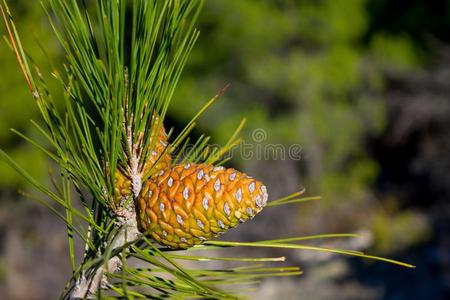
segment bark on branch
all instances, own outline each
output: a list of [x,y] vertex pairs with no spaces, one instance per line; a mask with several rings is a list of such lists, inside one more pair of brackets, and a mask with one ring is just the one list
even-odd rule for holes
[[[108,273],[113,273],[117,271],[122,267],[122,259],[117,255],[109,259],[108,262],[99,267],[93,267],[82,272],[81,276],[75,283],[66,299],[94,299],[99,289],[108,285],[106,275]],[[128,210],[129,215],[125,216],[123,224],[119,224],[119,230],[110,243],[111,249],[115,250],[121,248],[125,245],[133,242],[137,240],[141,234],[138,230],[136,216],[133,204],[132,211]]]

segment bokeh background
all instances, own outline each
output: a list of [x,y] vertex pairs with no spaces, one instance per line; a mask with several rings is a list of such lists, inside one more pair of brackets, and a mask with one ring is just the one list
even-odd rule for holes
[[[267,279],[253,296],[257,299],[421,299],[450,299],[450,175],[450,7],[450,1],[388,0],[207,0],[199,24],[201,36],[193,53],[168,114],[167,127],[181,128],[207,100],[229,83],[229,89],[201,120],[194,136],[205,132],[211,135],[214,143],[224,143],[243,117],[247,117],[247,125],[242,135],[256,149],[270,145],[301,145],[301,159],[276,156],[245,159],[236,154],[228,165],[250,173],[267,184],[272,198],[282,197],[305,187],[308,195],[321,195],[323,200],[295,206],[267,209],[252,222],[228,233],[224,238],[252,240],[321,233],[358,232],[361,236],[353,240],[341,240],[328,245],[360,250],[406,261],[417,266],[414,271],[382,263],[298,251],[278,251],[270,255],[286,255],[291,264],[300,264],[306,273],[299,278]],[[52,299],[57,297],[69,274],[64,226],[44,208],[20,196],[18,190],[27,191],[26,182],[0,161],[0,299]],[[48,163],[41,155],[8,129],[15,128],[33,135],[29,119],[39,119],[13,54],[2,39],[0,46],[0,146],[43,181],[47,180]],[[52,35],[38,1],[9,1],[28,52],[43,68],[51,71],[49,57],[56,62],[64,58]],[[255,140],[253,134],[257,129],[266,133],[263,139]]]

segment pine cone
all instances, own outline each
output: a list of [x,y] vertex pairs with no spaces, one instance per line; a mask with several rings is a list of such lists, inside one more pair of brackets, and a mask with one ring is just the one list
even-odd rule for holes
[[171,169],[162,170],[157,174],[145,182],[138,200],[138,214],[140,230],[148,234],[159,243],[174,248],[188,248],[214,237],[239,223],[251,218],[265,206],[268,196],[266,188],[262,183],[244,174],[233,169],[228,169],[201,164],[188,164],[177,166]]
[[[168,138],[163,125],[161,124],[158,132],[157,139],[152,146],[154,147],[146,161],[143,168],[143,174],[149,174],[151,175],[156,173],[163,169],[170,167],[171,161],[171,155],[165,150],[168,144]],[[132,192],[131,181],[129,177],[117,168],[115,175],[115,194],[114,199],[116,204],[122,206],[123,202],[128,199]],[[150,144],[156,135],[156,131],[159,125],[159,116],[153,117],[152,126],[153,129],[151,133]]]

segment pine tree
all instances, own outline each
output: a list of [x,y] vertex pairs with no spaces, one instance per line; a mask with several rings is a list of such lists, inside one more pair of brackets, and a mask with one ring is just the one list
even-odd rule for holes
[[[42,193],[44,198],[34,197],[65,223],[72,276],[61,295],[62,299],[91,298],[176,298],[197,297],[218,299],[239,297],[228,292],[267,276],[289,276],[302,274],[298,267],[260,267],[259,262],[283,261],[285,258],[257,258],[194,256],[193,251],[221,247],[251,247],[284,248],[323,251],[382,260],[406,266],[410,265],[387,259],[365,255],[359,252],[313,246],[296,242],[320,238],[352,237],[352,234],[333,234],[251,242],[233,242],[208,240],[227,229],[255,216],[262,208],[317,199],[304,197],[300,192],[267,203],[268,193],[263,183],[235,170],[222,168],[224,154],[240,142],[238,137],[243,121],[222,148],[213,148],[208,145],[209,136],[202,135],[190,151],[183,152],[189,144],[189,135],[201,115],[218,97],[220,93],[208,101],[175,138],[172,130],[165,132],[164,119],[184,66],[198,36],[195,23],[202,6],[202,0],[134,1],[97,1],[91,6],[76,0],[46,0],[43,5],[55,34],[66,56],[66,63],[52,70],[51,76],[44,74],[28,55],[22,45],[6,1],[0,6],[10,43],[43,120],[32,123],[50,147],[22,133],[18,134],[48,156],[58,168],[58,177],[51,180],[53,186],[46,186],[35,179],[4,152],[0,150],[0,156]],[[223,270],[185,269],[178,263],[183,260],[198,261],[230,261],[259,263]],[[82,259],[75,258],[74,239],[75,234],[86,244]],[[49,88],[49,81],[57,81],[60,90]],[[75,208],[74,201],[79,201],[84,209]],[[172,251],[189,248],[185,253]],[[64,212],[55,208],[52,204],[58,204]]]

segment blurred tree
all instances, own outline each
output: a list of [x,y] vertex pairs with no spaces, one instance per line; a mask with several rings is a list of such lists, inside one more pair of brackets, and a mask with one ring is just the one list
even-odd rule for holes
[[[420,55],[408,35],[403,33],[396,34],[383,31],[373,31],[368,39],[369,22],[368,0],[301,1],[285,0],[272,1],[232,0],[209,0],[206,5],[201,22],[202,35],[177,95],[171,113],[186,120],[200,107],[203,102],[229,81],[232,86],[201,123],[202,128],[223,142],[234,123],[244,116],[249,120],[245,137],[250,144],[251,131],[258,127],[267,131],[267,138],[264,143],[282,143],[286,145],[297,143],[303,146],[302,160],[295,162],[304,179],[298,183],[307,187],[310,193],[322,195],[325,203],[324,212],[333,215],[334,229],[351,229],[363,225],[369,226],[371,211],[374,205],[371,186],[378,172],[378,165],[370,156],[366,148],[367,139],[382,133],[385,128],[386,116],[383,94],[385,73],[411,72],[420,65]],[[234,157],[234,163],[245,164],[254,163]],[[386,214],[386,210],[373,209],[374,214]],[[377,228],[376,233],[384,232],[374,218]],[[181,105],[185,99],[194,105]],[[343,213],[335,217],[337,207]],[[308,214],[313,218],[318,218],[318,214]],[[361,214],[361,209],[368,213]]]
[[[417,64],[417,57],[407,36],[374,35],[373,40],[365,45],[362,40],[367,30],[368,19],[365,0],[311,1],[235,1],[210,0],[203,15],[201,43],[196,50],[177,98],[180,102],[185,100],[201,102],[227,82],[233,85],[225,96],[226,101],[220,101],[212,114],[202,125],[224,139],[229,128],[228,124],[244,116],[249,118],[249,130],[256,128],[270,129],[267,142],[300,143],[306,150],[308,186],[327,197],[332,194],[334,199],[359,197],[376,174],[377,166],[366,155],[364,140],[367,135],[380,133],[384,129],[385,113],[381,94],[383,86],[383,69],[409,70]],[[198,108],[194,106],[173,105],[173,113],[187,118]]]

